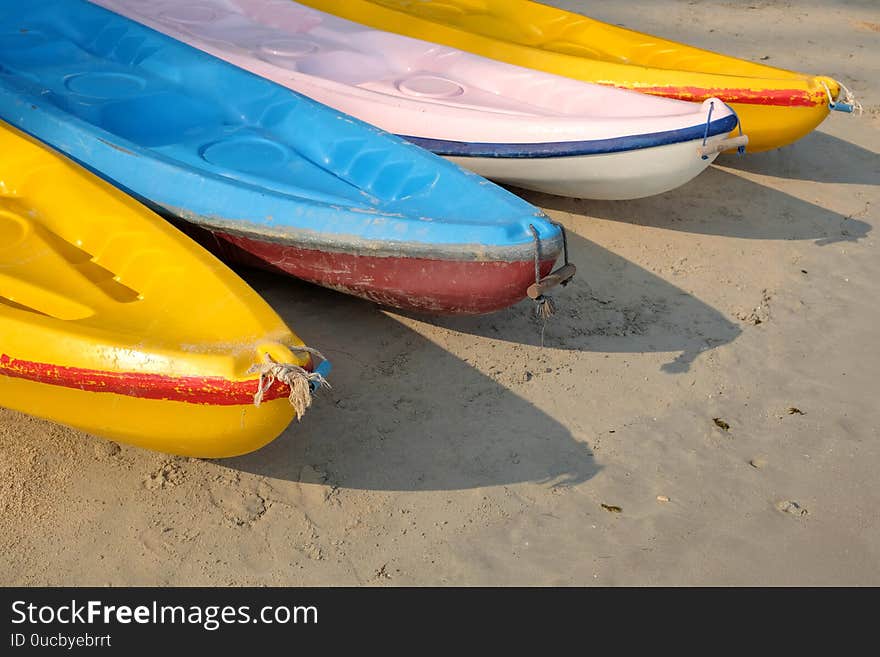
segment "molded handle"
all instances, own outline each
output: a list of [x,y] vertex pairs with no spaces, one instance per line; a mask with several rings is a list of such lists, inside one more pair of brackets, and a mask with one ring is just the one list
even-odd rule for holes
[[536,300],[548,291],[553,288],[560,285],[565,285],[573,278],[576,273],[576,268],[574,264],[569,263],[550,274],[528,288],[527,293],[531,299]]
[[733,138],[729,138],[702,146],[698,147],[698,154],[705,157],[715,154],[730,150],[734,150],[746,146],[749,142],[749,138],[745,135]]

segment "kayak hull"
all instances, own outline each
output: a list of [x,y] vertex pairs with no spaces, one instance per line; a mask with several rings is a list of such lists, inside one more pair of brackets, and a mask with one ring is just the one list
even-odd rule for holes
[[[527,288],[535,282],[534,250],[527,258],[515,260],[496,260],[456,259],[454,252],[412,258],[402,253],[381,255],[359,252],[305,249],[294,244],[285,244],[265,237],[199,230],[189,232],[204,246],[225,260],[290,275],[332,289],[363,298],[384,306],[434,315],[474,315],[490,313],[509,307],[522,299]],[[539,270],[542,277],[549,274],[560,250],[554,245],[553,252],[539,256]]]
[[[491,179],[525,189],[569,197],[602,200],[630,200],[665,193],[689,182],[713,162],[718,154],[709,155],[705,160],[700,157],[699,150],[702,145],[702,139],[644,149],[593,155],[528,159],[480,157],[448,157],[453,162]],[[723,140],[725,135],[706,140],[710,146]]]
[[270,359],[300,373],[313,367],[301,341],[251,288],[216,259],[143,205],[35,140],[0,122],[0,307],[0,403],[7,408],[52,420],[105,438],[160,451],[195,457],[226,457],[254,451],[279,436],[297,413],[289,401],[290,387],[277,381],[263,394],[261,405],[254,403],[260,386],[260,367]]
[[[170,398],[153,399],[132,393],[138,389],[142,375],[134,372],[121,376],[116,372],[93,371],[86,375],[80,372],[69,378],[52,377],[52,383],[47,383],[46,372],[58,372],[58,365],[28,362],[28,373],[22,373],[20,363],[12,370],[8,363],[0,363],[0,389],[5,407],[60,423],[99,437],[165,453],[198,458],[224,458],[242,455],[259,449],[278,437],[293,420],[294,412],[283,390],[276,393],[257,408],[252,400],[258,384],[255,379],[245,386],[249,395],[231,395],[221,404],[216,396],[209,402],[180,401]],[[168,381],[182,391],[197,393],[204,390],[194,380],[169,377]],[[85,382],[98,380],[110,376],[118,384],[101,392],[83,388]]]
[[809,107],[776,106],[735,103],[729,104],[737,113],[743,126],[748,126],[749,145],[745,148],[749,152],[759,152],[777,149],[795,142],[814,131],[828,116],[830,111],[826,102],[821,102]]
[[579,14],[527,0],[485,0],[477,10],[472,3],[461,0],[446,0],[442,3],[401,0],[299,0],[302,4],[380,29],[453,47],[501,61],[580,80],[682,100],[700,102],[716,96],[738,111],[743,129],[749,137],[748,152],[757,152],[779,148],[807,135],[830,113],[829,98],[837,100],[842,88],[831,78],[799,73],[712,52],[594,20]]

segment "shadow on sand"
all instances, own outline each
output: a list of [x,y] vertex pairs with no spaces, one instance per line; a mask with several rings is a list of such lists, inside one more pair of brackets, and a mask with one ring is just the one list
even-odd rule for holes
[[661,368],[668,373],[680,373],[688,370],[695,359],[704,351],[732,341],[740,334],[741,329],[716,310],[662,278],[582,237],[572,225],[575,220],[569,221],[568,240],[571,261],[578,265],[578,275],[565,289],[554,291],[558,314],[544,324],[532,318],[531,307],[524,303],[496,314],[479,317],[443,317],[430,320],[435,324],[455,331],[534,346],[601,353],[634,353],[679,352],[678,356]]
[[[553,485],[572,485],[591,479],[599,469],[583,436],[577,441],[568,429],[524,399],[450,353],[416,333],[373,304],[294,280],[249,269],[240,272],[282,315],[306,343],[319,347],[333,363],[332,389],[323,391],[302,423],[294,423],[280,438],[252,455],[220,461],[220,465],[279,479],[371,490],[451,490],[503,485],[526,481],[543,482]],[[318,475],[307,463],[321,463]]]
[[[856,241],[867,236],[871,229],[869,224],[856,218],[848,217],[747,179],[714,165],[685,186],[662,195],[630,201],[597,201],[572,199],[540,194],[529,194],[528,199],[541,207],[621,222],[700,234],[715,235],[745,239],[776,240],[811,240],[821,246],[839,242]],[[740,161],[733,155],[724,162]],[[749,156],[740,160],[749,161]]]
[[748,155],[743,158],[727,155],[722,155],[716,163],[723,166],[747,172],[789,179],[819,182],[870,185],[880,185],[880,155],[852,143],[820,131],[815,131],[798,141],[781,149]]
[[[701,352],[735,340],[741,329],[715,309],[658,276],[589,241],[575,216],[566,219],[571,259],[580,268],[577,278],[563,291],[557,293],[562,315],[549,322],[544,329],[522,320],[522,305],[490,316],[437,318],[432,323],[461,332],[531,345],[541,345],[561,349],[622,353],[681,352],[677,358],[662,367],[668,373],[686,372]],[[513,190],[538,206],[567,213],[691,233],[747,239],[813,241],[817,246],[861,240],[872,230],[870,225],[751,181],[715,166],[687,185],[664,195],[639,200],[614,202],[571,199],[520,190]]]
[[[274,478],[369,490],[451,490],[503,485],[527,481],[569,486],[591,479],[598,470],[584,436],[574,436],[569,429],[511,390],[414,331],[374,304],[285,277],[243,268],[239,272],[273,305],[306,343],[319,347],[333,363],[332,390],[324,391],[303,422],[291,426],[283,436],[257,453],[221,462],[225,466]],[[715,310],[675,286],[572,232],[570,238],[571,257],[581,263],[581,276],[557,296],[561,312],[544,327],[534,318],[529,301],[488,317],[416,318],[463,333],[536,346],[543,340],[548,348],[620,353],[681,352],[662,369],[671,373],[686,371],[701,352],[735,339],[741,330]],[[318,475],[306,463],[322,463]]]

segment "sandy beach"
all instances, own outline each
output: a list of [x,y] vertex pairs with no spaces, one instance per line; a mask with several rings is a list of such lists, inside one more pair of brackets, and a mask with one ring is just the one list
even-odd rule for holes
[[834,113],[816,132],[791,147],[741,158],[725,155],[689,185],[657,197],[629,202],[581,201],[519,191],[566,227],[578,278],[556,296],[559,314],[542,326],[527,303],[488,317],[443,319],[408,316],[295,280],[251,270],[239,271],[308,344],[316,346],[334,362],[333,388],[322,392],[305,419],[263,450],[241,458],[213,461],[172,457],[110,442],[0,408],[0,585],[880,585],[880,305],[880,155],[880,15],[876,1],[633,2],[557,0],[549,3],[606,21],[779,67],[834,76],[853,90],[864,106],[863,116]]

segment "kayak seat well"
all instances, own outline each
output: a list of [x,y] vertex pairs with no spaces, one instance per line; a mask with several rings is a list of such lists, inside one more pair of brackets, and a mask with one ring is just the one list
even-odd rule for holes
[[44,242],[64,259],[84,278],[105,294],[109,298],[119,303],[131,303],[140,300],[141,296],[137,290],[131,288],[119,281],[115,273],[99,264],[91,254],[71,243],[41,224],[35,224],[35,231]]
[[[114,273],[96,262],[92,255],[68,241],[37,220],[28,218],[10,208],[21,201],[5,199],[0,214],[0,295],[8,301],[5,305],[36,312],[65,321],[82,320],[95,314],[95,307],[110,300],[119,303],[131,303],[140,300],[139,292],[122,283]],[[53,277],[46,272],[57,271],[57,267],[79,276],[67,276],[63,281]]]

